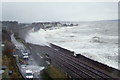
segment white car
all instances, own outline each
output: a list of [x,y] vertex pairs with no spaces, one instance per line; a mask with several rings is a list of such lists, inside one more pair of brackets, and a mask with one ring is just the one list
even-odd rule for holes
[[26,78],[33,78],[33,72],[30,70],[26,70]]
[[25,60],[28,60],[29,58],[29,56],[25,55],[27,56],[23,56],[24,61]]
[[30,57],[26,55],[27,56],[23,56],[24,59],[28,59]]
[[22,54],[23,56],[27,56],[29,54],[27,52],[23,52]]

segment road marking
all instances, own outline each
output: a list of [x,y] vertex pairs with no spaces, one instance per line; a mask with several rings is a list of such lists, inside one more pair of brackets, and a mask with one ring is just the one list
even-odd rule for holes
[[38,52],[37,55],[41,58],[43,58]]
[[50,62],[46,61],[47,64],[50,64]]
[[43,57],[39,55],[42,59]]
[[49,58],[47,55],[46,58]]

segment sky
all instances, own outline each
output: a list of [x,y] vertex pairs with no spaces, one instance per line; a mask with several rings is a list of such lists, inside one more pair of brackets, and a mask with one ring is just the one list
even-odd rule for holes
[[23,22],[30,22],[47,21],[90,21],[107,20],[111,20],[118,19],[118,3],[116,2],[3,2],[2,5],[2,20],[4,21],[9,20]]

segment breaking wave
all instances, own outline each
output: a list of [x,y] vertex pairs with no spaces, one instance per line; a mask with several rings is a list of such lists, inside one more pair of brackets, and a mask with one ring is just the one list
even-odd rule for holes
[[48,42],[51,43],[53,43],[57,45],[72,51],[74,51],[94,60],[102,63],[107,65],[118,69],[118,37],[118,33],[117,29],[118,27],[116,22],[99,22],[95,23],[95,22],[92,23],[93,22],[89,23],[79,24],[79,26],[67,27],[63,27],[54,29],[54,28],[50,30],[49,29],[45,31],[46,30],[41,29],[37,32],[30,32],[28,36],[26,37],[26,41],[30,43],[42,45],[49,45]]
[[45,33],[44,35],[45,31],[46,30],[41,29],[37,32],[34,32],[32,29],[27,36],[26,35],[25,41],[29,43],[36,44],[43,46],[46,46],[44,45],[49,46],[49,44],[47,40],[45,38]]

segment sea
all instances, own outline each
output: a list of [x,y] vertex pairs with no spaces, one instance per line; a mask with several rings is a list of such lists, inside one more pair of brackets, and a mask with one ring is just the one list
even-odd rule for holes
[[120,69],[119,66],[120,61],[118,59],[118,21],[116,20],[110,20],[108,21],[99,21],[81,22],[77,22],[78,26],[62,26],[53,27],[49,29],[43,30],[45,29],[40,29],[39,31],[35,32],[31,30],[28,35],[27,35],[25,40],[29,43],[36,44],[44,46],[49,46],[49,43],[53,43],[54,44],[62,47],[71,51],[75,51],[75,52],[85,56],[91,59],[99,62],[114,68],[119,69]]

